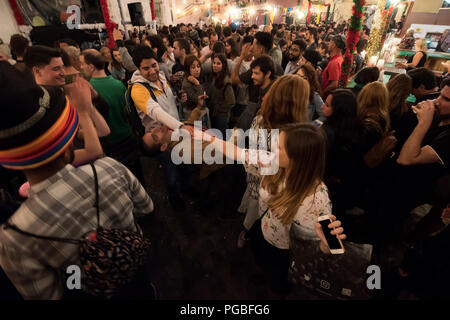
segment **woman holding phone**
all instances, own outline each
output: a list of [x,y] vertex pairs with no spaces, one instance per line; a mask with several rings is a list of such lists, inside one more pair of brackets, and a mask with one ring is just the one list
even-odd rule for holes
[[[257,264],[261,267],[264,277],[270,287],[269,296],[274,297],[282,297],[289,292],[288,273],[290,262],[289,254],[290,244],[290,228],[296,228],[295,233],[307,239],[320,239],[320,248],[325,254],[330,252],[323,233],[327,231],[341,240],[346,238],[340,223],[331,213],[331,202],[328,196],[328,190],[323,181],[325,169],[326,139],[324,132],[312,123],[299,123],[284,126],[280,131],[279,142],[279,169],[277,174],[264,176],[259,187],[259,210],[263,217],[256,222],[251,232],[252,250]],[[322,230],[318,221],[318,216],[328,215],[333,222],[329,225],[330,230]]]
[[[259,218],[248,233],[251,238],[252,249],[256,262],[262,271],[261,275],[256,275],[251,279],[268,282],[268,298],[281,298],[289,293],[288,272],[290,264],[290,233],[292,227],[296,236],[300,236],[305,239],[320,240],[320,250],[325,253],[343,253],[343,247],[336,250],[331,250],[326,239],[335,240],[339,243],[346,238],[342,225],[331,212],[331,203],[328,196],[328,190],[323,181],[325,169],[326,139],[325,134],[322,129],[311,123],[298,123],[285,125],[280,129],[278,148],[268,155],[278,157],[278,161],[273,162],[274,157],[271,157],[270,166],[277,162],[279,166],[277,173],[273,175],[263,175],[258,189],[259,195]],[[246,171],[256,175],[261,175],[267,164],[260,155],[267,152],[258,151],[258,160],[257,165],[250,163],[251,155],[251,150],[230,146],[230,142],[212,138],[213,142],[226,156],[243,162]],[[330,230],[324,230],[318,220],[329,221],[322,224]],[[324,232],[330,232],[326,237]]]

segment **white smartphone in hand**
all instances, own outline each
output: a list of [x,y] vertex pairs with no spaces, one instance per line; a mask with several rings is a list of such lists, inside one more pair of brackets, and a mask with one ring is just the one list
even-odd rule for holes
[[332,235],[331,232],[335,229],[329,229],[328,225],[332,222],[329,216],[329,215],[318,216],[318,222],[321,224],[324,235],[331,253],[332,254],[343,254],[345,251],[342,241],[338,239],[336,235]]

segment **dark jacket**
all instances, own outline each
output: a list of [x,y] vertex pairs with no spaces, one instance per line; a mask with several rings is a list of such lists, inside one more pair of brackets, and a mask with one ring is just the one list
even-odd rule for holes
[[215,79],[213,78],[209,85],[207,89],[207,93],[209,101],[208,102],[208,106],[213,116],[220,113],[229,113],[235,104],[235,97],[234,93],[229,77],[227,76],[224,81],[224,87],[220,88],[216,88],[215,83]]
[[202,85],[196,85],[187,80],[187,78],[184,78],[182,84],[182,89],[187,95],[187,100],[186,102],[182,104],[184,109],[191,110],[195,108],[197,106],[198,102],[198,96],[202,95],[204,91],[204,89]]

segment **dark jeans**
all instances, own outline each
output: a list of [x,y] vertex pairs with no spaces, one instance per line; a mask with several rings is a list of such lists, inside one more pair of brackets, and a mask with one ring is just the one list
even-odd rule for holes
[[166,151],[158,154],[156,157],[161,164],[163,168],[165,177],[165,181],[168,194],[170,198],[175,196],[179,196],[180,192],[181,172],[181,165],[176,165],[172,162],[171,157],[171,151]]
[[445,296],[449,297],[448,289],[450,282],[450,229],[447,225],[447,228],[437,235],[425,238],[423,241],[419,241],[409,247],[405,253],[403,260],[400,267],[411,276],[414,281],[415,287],[427,295],[427,297],[434,297],[441,298]]
[[236,126],[238,126],[238,120],[243,112],[247,106],[245,105],[236,104],[231,111],[230,128],[232,128]]
[[223,139],[226,139],[226,129],[230,128],[229,127],[230,113],[219,113],[215,115],[214,115],[211,120],[212,124],[212,127],[220,130],[223,136]]
[[266,279],[269,283],[271,289],[275,292],[281,294],[285,294],[289,291],[288,274],[290,257],[289,259],[289,249],[280,249],[272,245],[265,240],[261,228],[261,220],[257,220],[251,233],[251,246],[256,262],[263,272]]

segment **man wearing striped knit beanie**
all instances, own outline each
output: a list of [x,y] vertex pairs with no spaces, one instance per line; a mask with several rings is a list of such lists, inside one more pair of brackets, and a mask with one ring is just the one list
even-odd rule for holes
[[[39,86],[29,80],[7,62],[0,62],[0,165],[10,169],[22,170],[30,184],[29,197],[4,225],[0,226],[0,266],[24,299],[61,299],[66,286],[63,276],[70,265],[81,265],[79,259],[78,246],[73,244],[46,240],[26,235],[25,233],[47,237],[80,239],[87,233],[97,227],[93,170],[90,165],[75,167],[71,165],[74,155],[71,145],[78,129],[78,123],[86,116],[91,103],[89,88],[81,80],[69,85],[70,96],[66,97],[60,88]],[[153,203],[139,182],[125,166],[110,158],[102,158],[93,162],[98,178],[98,197],[102,227],[137,231],[134,216],[147,214],[153,211]]]

